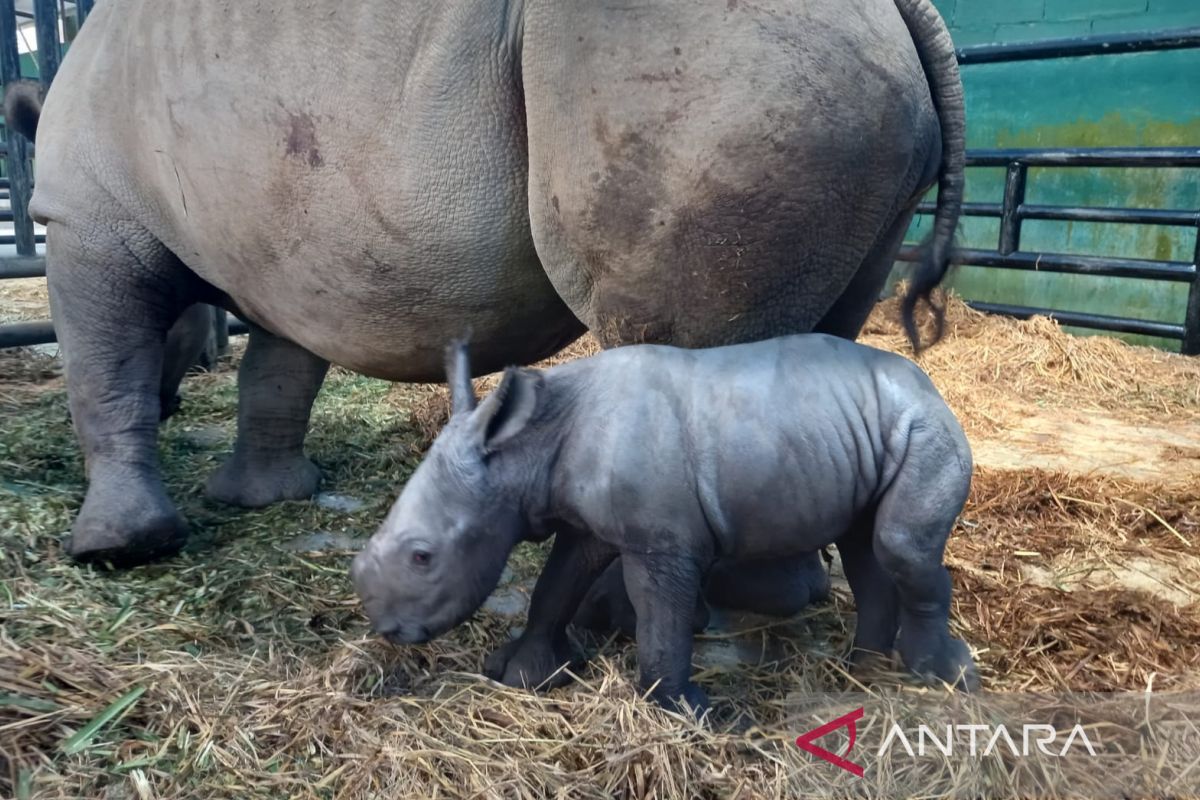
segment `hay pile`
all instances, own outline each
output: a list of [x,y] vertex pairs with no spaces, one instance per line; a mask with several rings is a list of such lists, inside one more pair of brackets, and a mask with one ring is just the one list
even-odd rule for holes
[[[208,503],[199,484],[231,445],[236,398],[231,370],[189,379],[182,411],[162,429],[162,451],[168,488],[194,526],[194,542],[184,554],[163,564],[115,574],[74,565],[58,543],[82,497],[82,470],[58,377],[38,367],[0,385],[0,796],[25,798],[696,797],[792,797],[829,792],[830,772],[791,743],[814,723],[798,713],[788,694],[841,693],[862,688],[840,666],[853,626],[853,603],[841,584],[830,603],[783,622],[748,621],[749,631],[705,635],[698,646],[697,670],[714,703],[714,719],[704,726],[663,713],[637,698],[633,649],[625,642],[590,642],[595,657],[577,672],[580,682],[543,696],[505,689],[475,676],[484,655],[522,623],[521,617],[486,610],[436,643],[402,649],[370,638],[345,573],[354,545],[373,531],[446,410],[442,388],[392,386],[334,370],[316,409],[309,450],[328,475],[326,489],[364,501],[356,510],[299,501],[248,513]],[[1014,691],[1200,689],[1200,481],[1138,481],[1113,472],[994,468],[981,458],[971,497],[946,554],[955,582],[954,630],[972,645],[988,689]],[[947,340],[921,358],[976,440],[999,439],[1029,416],[1092,409],[1110,419],[1186,429],[1200,420],[1200,362],[1102,339],[1072,339],[1044,320],[1023,323],[978,315],[952,300]],[[996,775],[972,776],[943,765],[921,779],[922,794],[999,792]],[[524,597],[545,551],[525,544],[514,554],[506,591]],[[886,303],[868,325],[868,342],[906,352]],[[1061,784],[1051,795],[1103,789],[1099,773],[1092,783]],[[870,687],[898,687],[904,679],[883,672]],[[1187,450],[1177,453],[1176,470],[1193,463]],[[584,340],[569,355],[585,354],[593,345]],[[853,784],[838,784],[837,794],[856,794]]]
[[[1023,321],[976,312],[954,295],[947,297],[945,338],[940,344],[925,351],[919,360],[970,433],[1001,432],[1035,409],[1111,415],[1132,423],[1161,422],[1178,425],[1200,421],[1200,361],[1145,347],[1136,347],[1106,336],[1075,336],[1065,333],[1054,321],[1041,317]],[[860,341],[873,346],[908,355],[908,346],[898,319],[898,300],[890,299],[879,304],[867,322]]]

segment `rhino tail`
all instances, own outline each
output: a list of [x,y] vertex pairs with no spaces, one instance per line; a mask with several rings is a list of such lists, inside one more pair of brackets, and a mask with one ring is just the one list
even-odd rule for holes
[[11,82],[4,89],[4,122],[10,131],[15,130],[31,141],[35,141],[42,105],[42,89],[38,81],[24,79]]
[[[930,0],[894,0],[913,40],[931,91],[934,107],[939,119],[942,143],[941,163],[938,178],[938,194],[932,231],[922,244],[901,306],[903,325],[915,353],[937,342],[943,335],[945,308],[933,299],[932,292],[943,280],[953,258],[954,238],[963,203],[965,159],[965,121],[964,98],[955,49],[949,32],[941,16]],[[915,319],[916,308],[922,300],[929,308],[936,322],[931,342],[922,343]]]

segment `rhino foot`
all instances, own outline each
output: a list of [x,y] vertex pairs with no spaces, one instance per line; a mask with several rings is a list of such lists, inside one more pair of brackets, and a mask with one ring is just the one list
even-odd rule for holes
[[321,479],[320,469],[302,454],[274,459],[269,462],[257,463],[236,453],[209,478],[206,491],[210,498],[232,505],[250,508],[258,508],[282,501],[307,499],[316,493]]
[[907,638],[902,628],[897,644],[902,660],[911,671],[924,678],[941,681],[958,689],[970,692],[980,690],[980,680],[968,647],[964,642],[946,635],[932,646],[913,640],[921,637]]
[[149,486],[137,481],[120,482],[94,481],[83,506],[72,528],[72,534],[65,546],[66,552],[74,559],[84,562],[108,562],[116,566],[132,566],[174,554],[182,548],[187,539],[187,525],[160,487]]
[[575,662],[569,643],[563,637],[556,641],[547,636],[523,634],[518,638],[503,645],[488,656],[484,664],[484,675],[507,686],[530,689],[546,689],[564,685],[571,680],[564,667]]
[[702,719],[711,706],[707,695],[701,687],[690,681],[683,685],[682,689],[676,693],[670,693],[656,689],[651,692],[651,697],[667,710],[686,715],[691,714],[697,719]]

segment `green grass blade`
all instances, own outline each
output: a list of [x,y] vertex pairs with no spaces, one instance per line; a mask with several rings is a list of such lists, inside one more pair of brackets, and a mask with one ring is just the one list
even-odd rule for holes
[[7,707],[20,708],[35,712],[42,713],[54,712],[61,708],[58,704],[42,699],[23,696],[18,694],[0,693],[0,708]]
[[106,725],[134,704],[147,688],[143,686],[137,686],[115,701],[68,739],[60,746],[61,750],[68,755],[77,753],[87,748],[98,732]]

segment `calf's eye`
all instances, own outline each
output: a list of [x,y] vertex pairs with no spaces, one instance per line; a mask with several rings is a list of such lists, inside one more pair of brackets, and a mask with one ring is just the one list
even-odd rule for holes
[[422,550],[414,550],[411,557],[414,564],[420,566],[424,566],[428,565],[431,559],[431,555],[429,552]]

